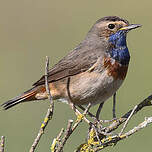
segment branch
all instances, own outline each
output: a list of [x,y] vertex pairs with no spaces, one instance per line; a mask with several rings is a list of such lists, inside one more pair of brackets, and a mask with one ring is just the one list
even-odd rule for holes
[[51,152],[55,152],[57,149],[58,145],[62,144],[61,143],[61,136],[62,136],[64,132],[64,128],[63,127],[57,137],[56,139],[55,137],[50,148],[51,150]]
[[68,120],[68,123],[67,128],[65,134],[61,143],[56,151],[57,152],[61,152],[62,151],[65,144],[68,139],[72,133],[72,128],[71,130],[72,126],[73,120]]
[[109,146],[113,146],[117,144],[117,142],[118,142],[122,140],[127,138],[140,130],[144,128],[149,124],[152,123],[152,117],[145,118],[145,121],[144,121],[137,126],[125,133],[120,136],[118,135],[110,136],[102,140],[103,143],[99,146],[96,147],[98,148],[94,148],[94,152],[100,151],[101,150]]
[[133,109],[129,116],[126,120],[124,125],[119,134],[119,136],[121,136],[123,132],[127,126],[127,125],[129,121],[133,115],[137,107],[137,104]]
[[[145,128],[148,124],[152,123],[152,117],[146,118],[145,117],[145,121],[144,121],[137,126],[132,129],[129,131],[125,133],[123,133],[123,132],[127,125],[131,117],[141,110],[142,109],[147,106],[151,106],[152,104],[152,95],[151,95],[137,105],[135,107],[120,118],[118,120],[114,121],[108,126],[100,129],[101,128],[96,128],[99,129],[99,134],[98,135],[100,138],[101,144],[96,138],[96,132],[94,128],[91,129],[89,133],[89,137],[86,143],[82,144],[77,148],[76,152],[80,152],[93,151],[95,152],[103,150],[106,147],[116,145],[118,141],[119,141],[128,137],[132,135],[143,128]],[[109,135],[110,133],[111,132],[115,130],[124,122],[126,122],[125,123],[119,134],[115,135]]]
[[40,140],[42,135],[43,135],[45,129],[48,123],[52,118],[53,116],[54,106],[54,102],[53,102],[49,87],[48,80],[48,71],[49,63],[49,59],[50,58],[46,57],[46,61],[45,74],[45,85],[49,101],[50,101],[50,106],[44,119],[43,123],[42,123],[37,136],[34,141],[31,147],[29,152],[34,152]]
[[5,137],[3,136],[1,136],[0,145],[0,152],[4,152]]
[[[83,114],[79,114],[77,119],[73,126],[72,127],[73,120],[69,120],[68,123],[68,125],[64,136],[62,140],[61,141],[60,143],[57,139],[58,138],[54,139],[54,140],[51,146],[51,148],[52,152],[62,152],[63,150],[63,148],[68,139],[72,134],[74,131],[82,121],[85,116],[89,110],[91,106],[91,104],[89,103]],[[60,134],[57,136],[60,136],[61,132]]]
[[[104,131],[107,133],[111,132],[116,129],[123,123],[125,122],[130,115],[133,109],[132,109],[129,111],[120,118],[119,119],[115,121],[107,127],[106,127]],[[134,115],[142,109],[147,106],[151,106],[152,104],[152,95],[151,95],[145,99],[137,105],[137,107],[134,112],[133,115]]]

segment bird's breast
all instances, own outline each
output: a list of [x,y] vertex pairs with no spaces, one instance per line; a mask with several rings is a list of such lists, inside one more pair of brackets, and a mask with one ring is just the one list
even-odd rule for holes
[[115,80],[120,79],[120,80],[124,80],[126,76],[128,68],[128,65],[123,65],[114,59],[109,57],[104,57],[103,65],[106,70],[107,70],[107,74],[110,76],[112,76]]
[[[120,64],[113,59],[109,57],[105,57],[104,60],[98,60],[97,64],[95,64],[95,68],[97,65],[97,69],[80,73],[80,74],[75,75],[70,77],[69,86],[69,91],[72,102],[76,104],[77,105],[84,105],[89,103],[96,104],[103,102],[104,102],[116,92],[122,84],[127,72],[128,67]],[[55,89],[57,93],[54,95],[53,94],[55,92],[53,89],[52,92],[52,96],[57,96],[53,98],[56,99],[63,99],[67,100],[69,99],[69,95],[67,93],[67,78],[64,79],[53,83],[52,82],[53,87],[50,88],[55,88]]]

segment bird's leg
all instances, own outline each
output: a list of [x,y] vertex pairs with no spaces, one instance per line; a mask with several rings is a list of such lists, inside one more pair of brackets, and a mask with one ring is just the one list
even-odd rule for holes
[[113,110],[112,108],[113,114],[113,119],[116,119],[116,93],[114,93],[113,98]]
[[97,110],[96,115],[96,119],[99,120],[99,116],[104,103],[105,102],[101,103],[100,104]]
[[[98,138],[99,130],[101,130],[103,126],[102,126],[100,122],[96,117],[96,116],[91,113],[88,111],[87,113],[94,121],[92,124],[90,123],[91,124],[89,130],[90,133],[91,127],[95,132],[96,136],[99,142],[99,136]],[[85,111],[85,108],[83,106],[79,105],[78,107],[84,111]],[[89,134],[88,133],[88,135],[89,135]]]
[[97,110],[96,115],[94,120],[96,121],[90,126],[88,133],[88,141],[92,141],[90,142],[95,141],[97,141],[95,139],[95,137],[100,144],[101,144],[100,135],[103,135],[103,133],[100,133],[100,131],[103,127],[99,120],[99,116],[104,103],[105,102],[101,103],[100,104]]
[[[116,93],[114,93],[113,98],[113,110],[112,108],[113,115],[113,119],[111,120],[101,120],[102,123],[107,123],[111,122],[116,119]],[[96,117],[99,121],[99,115],[101,110],[103,106],[103,103],[101,103],[98,108],[96,115]]]

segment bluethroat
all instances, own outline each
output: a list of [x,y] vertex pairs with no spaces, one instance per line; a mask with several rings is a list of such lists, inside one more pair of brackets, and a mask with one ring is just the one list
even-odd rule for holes
[[[86,105],[90,103],[92,105],[99,104],[103,105],[103,103],[117,91],[122,84],[126,76],[130,59],[130,54],[127,46],[126,37],[128,32],[133,29],[140,27],[142,25],[136,24],[131,24],[126,20],[116,16],[108,16],[100,19],[95,23],[87,34],[85,38],[76,48],[71,51],[63,58],[49,70],[48,76],[49,84],[50,89],[53,100],[57,100],[63,102],[69,103],[70,102],[78,106]],[[43,100],[48,98],[46,91],[45,84],[45,78],[43,75],[38,81],[34,83],[32,88],[18,96],[6,102],[2,105],[5,110],[10,108],[20,103],[32,101],[37,100]],[[69,95],[67,89],[67,81],[70,77],[69,86],[69,91],[71,99],[69,102]]]

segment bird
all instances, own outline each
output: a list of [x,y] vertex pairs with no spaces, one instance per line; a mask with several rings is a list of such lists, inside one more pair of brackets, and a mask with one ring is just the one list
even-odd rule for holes
[[[139,24],[130,24],[127,20],[117,16],[106,16],[96,21],[89,31],[84,39],[78,46],[71,51],[49,70],[48,75],[48,83],[51,95],[53,100],[57,100],[60,102],[72,103],[77,106],[81,106],[91,104],[91,106],[98,104],[103,105],[107,99],[114,95],[123,83],[127,73],[130,59],[130,54],[127,46],[127,42],[126,38],[128,32],[142,26]],[[39,80],[35,82],[31,88],[18,96],[2,104],[3,109],[6,110],[18,104],[25,102],[48,99],[48,95],[46,91],[45,84],[45,74]],[[68,98],[70,94],[70,99]]]

